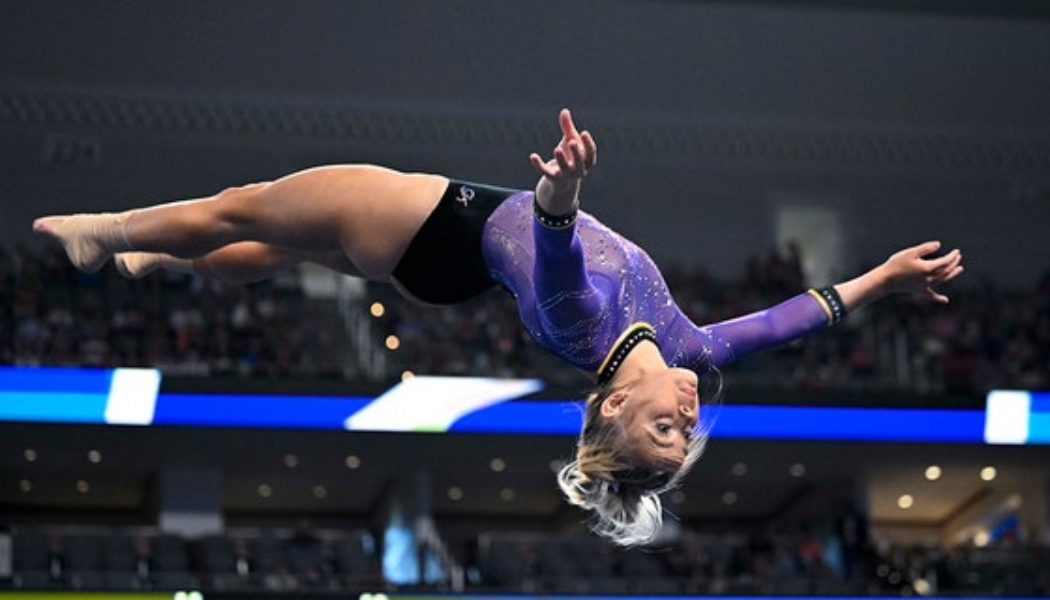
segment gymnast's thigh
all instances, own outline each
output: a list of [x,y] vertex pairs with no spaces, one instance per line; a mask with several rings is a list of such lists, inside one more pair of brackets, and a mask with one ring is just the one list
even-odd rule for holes
[[304,252],[325,253],[341,249],[361,274],[370,279],[386,282],[414,236],[437,204],[448,185],[448,179],[437,175],[407,174],[372,165],[335,165],[305,170],[275,181],[261,191],[253,209],[262,212],[258,234],[262,241]]

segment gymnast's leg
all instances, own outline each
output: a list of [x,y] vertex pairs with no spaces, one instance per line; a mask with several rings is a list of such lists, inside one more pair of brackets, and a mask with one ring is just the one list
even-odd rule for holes
[[361,275],[382,281],[388,278],[411,239],[437,203],[447,186],[447,179],[433,175],[405,174],[379,167],[359,165],[319,167],[290,175],[276,181],[232,188],[203,199],[179,202],[113,214],[61,216],[37,219],[33,229],[61,240],[74,265],[81,270],[96,271],[115,253],[129,251],[161,253],[184,259],[198,258],[237,242],[255,241],[286,251],[293,256],[345,253]]
[[215,250],[201,257],[190,259],[180,258],[162,253],[140,252],[126,252],[115,255],[114,262],[117,269],[124,277],[139,279],[159,269],[182,273],[193,273],[229,283],[252,283],[268,279],[278,272],[304,262],[312,262],[344,274],[360,277],[360,273],[342,251],[327,253],[294,253],[260,242],[238,242]]

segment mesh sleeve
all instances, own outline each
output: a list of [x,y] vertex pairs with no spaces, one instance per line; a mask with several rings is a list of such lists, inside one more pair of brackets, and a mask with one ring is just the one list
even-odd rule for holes
[[715,366],[725,364],[765,349],[775,347],[806,336],[813,332],[824,328],[828,323],[827,314],[816,299],[806,292],[770,308],[726,321],[699,327],[698,337],[706,341],[706,362]]
[[576,224],[562,229],[554,229],[546,227],[534,220],[532,225],[536,254],[533,270],[533,279],[540,318],[544,325],[555,331],[562,331],[599,314],[606,300],[598,288],[592,284],[588,276],[583,246],[576,232]]

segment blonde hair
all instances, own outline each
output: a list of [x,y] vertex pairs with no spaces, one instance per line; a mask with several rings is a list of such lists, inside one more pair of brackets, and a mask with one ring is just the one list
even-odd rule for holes
[[[616,389],[606,384],[590,393],[586,401],[583,427],[578,441],[575,459],[563,466],[558,473],[558,484],[569,503],[594,512],[591,530],[621,546],[643,545],[652,541],[660,530],[663,518],[662,504],[659,495],[676,487],[701,455],[706,445],[713,419],[703,419],[694,432],[684,461],[670,478],[660,478],[655,470],[647,471],[645,467],[640,468],[625,457],[625,439],[619,423],[601,416],[601,405]],[[722,374],[715,369],[718,381],[712,404],[717,403],[722,394]],[[630,478],[622,478],[625,472],[633,474]],[[641,478],[635,477],[640,472],[644,474]]]

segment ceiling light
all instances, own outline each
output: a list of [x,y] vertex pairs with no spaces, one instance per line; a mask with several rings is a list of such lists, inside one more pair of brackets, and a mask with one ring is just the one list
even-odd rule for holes
[[399,338],[395,335],[388,335],[385,340],[385,344],[386,348],[392,351],[396,350],[400,347],[400,342]]
[[556,474],[559,473],[566,463],[560,459],[554,459],[549,462],[549,467],[552,472]]
[[984,547],[988,545],[990,541],[990,534],[986,531],[983,530],[974,535],[973,541],[975,546],[980,547]]
[[101,453],[97,450],[90,450],[88,453],[88,460],[93,464],[97,464],[101,462],[102,458]]
[[500,458],[493,458],[490,462],[490,469],[494,472],[500,472],[504,471],[506,466],[505,461]]
[[26,479],[22,479],[19,483],[19,488],[22,492],[27,493],[31,492],[33,489],[33,485],[31,481]]
[[989,482],[993,480],[997,477],[997,471],[995,467],[991,466],[987,466],[982,468],[980,472],[980,478],[984,481]]
[[264,483],[259,485],[257,489],[257,492],[260,497],[267,498],[271,497],[273,493],[273,488],[269,485]]
[[79,493],[84,494],[88,493],[90,491],[90,487],[89,483],[85,480],[78,480],[76,483],[76,489]]
[[806,473],[806,468],[804,464],[800,463],[795,463],[790,467],[789,471],[792,476],[798,478],[803,477]]
[[748,467],[746,463],[738,462],[733,465],[731,469],[731,473],[735,476],[740,477],[745,476],[748,472]]
[[370,307],[370,313],[373,317],[378,318],[382,317],[385,313],[385,307],[382,303],[377,301],[372,303]]
[[680,505],[684,503],[686,499],[686,494],[680,490],[676,490],[671,497],[673,504]]
[[449,498],[454,501],[458,501],[463,498],[463,492],[461,488],[454,486],[448,488],[447,494]]
[[897,504],[899,508],[904,509],[908,509],[912,507],[914,503],[914,498],[909,494],[902,494],[898,499]]
[[289,468],[296,468],[299,464],[299,459],[295,454],[289,453],[284,456],[284,464]]
[[29,462],[35,462],[38,457],[37,452],[31,448],[25,449],[23,454],[26,461]]
[[722,496],[722,502],[726,505],[733,505],[738,501],[738,496],[736,492],[730,491],[726,491]]
[[501,499],[505,502],[509,502],[513,501],[515,497],[515,493],[513,489],[509,488],[503,488],[500,492]]
[[942,469],[937,465],[931,465],[926,468],[925,473],[925,478],[930,481],[935,481],[939,479],[942,475]]
[[345,459],[345,463],[346,467],[353,470],[358,469],[361,465],[361,460],[355,455],[348,455]]
[[324,486],[320,485],[315,485],[312,490],[315,498],[320,499],[326,498],[328,494],[327,490]]
[[404,370],[401,375],[401,379],[402,381],[406,381],[414,377],[415,375],[412,371],[408,370]]

